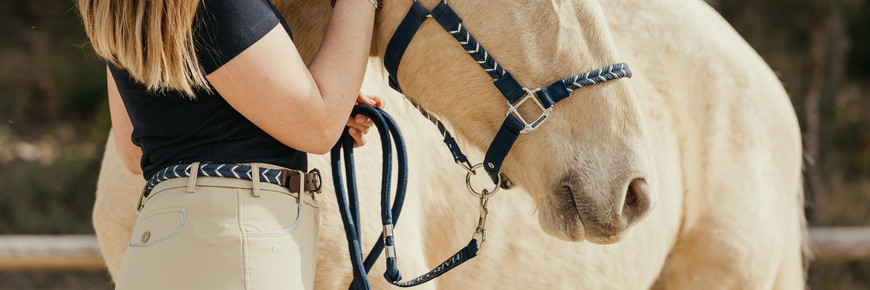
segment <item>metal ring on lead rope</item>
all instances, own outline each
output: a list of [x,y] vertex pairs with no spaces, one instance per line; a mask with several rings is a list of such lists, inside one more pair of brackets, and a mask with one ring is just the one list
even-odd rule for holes
[[476,174],[476,170],[482,167],[484,163],[478,163],[470,168],[466,175],[466,181],[467,187],[470,193],[476,197],[481,198],[479,197],[484,196],[487,198],[494,196],[498,191],[501,187],[502,180],[500,174],[499,176],[497,184],[495,184],[494,188],[491,190],[484,189],[482,192],[477,192],[471,184],[471,176]]

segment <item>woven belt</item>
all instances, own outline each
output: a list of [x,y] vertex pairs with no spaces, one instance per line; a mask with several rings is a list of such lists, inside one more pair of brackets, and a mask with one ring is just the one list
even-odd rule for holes
[[[321,192],[321,181],[319,169],[312,169],[308,174],[302,171],[286,169],[279,169],[259,168],[259,181],[278,185],[290,188],[290,192],[300,193],[300,176],[304,176],[304,192]],[[252,167],[248,165],[212,163],[201,163],[197,171],[197,176],[204,177],[220,177],[252,180]],[[143,191],[143,197],[148,197],[152,189],[159,183],[166,180],[176,178],[189,177],[191,173],[192,164],[178,164],[164,168],[153,175],[146,185]]]

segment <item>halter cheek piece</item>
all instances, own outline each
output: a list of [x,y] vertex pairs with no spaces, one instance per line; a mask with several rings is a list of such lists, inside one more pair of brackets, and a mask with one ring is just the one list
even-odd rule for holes
[[[383,162],[381,208],[382,206],[383,237],[376,242],[368,256],[363,260],[360,240],[361,232],[352,154],[353,140],[346,132],[332,150],[331,154],[334,185],[347,237],[354,278],[350,286],[351,289],[371,289],[366,275],[377,259],[378,255],[386,248],[387,269],[383,276],[393,285],[403,287],[412,287],[432,280],[476,256],[486,237],[485,227],[488,199],[504,185],[499,172],[503,161],[520,134],[534,131],[547,120],[554,104],[570,96],[571,92],[581,87],[632,75],[626,64],[620,63],[560,80],[542,89],[529,89],[522,86],[506,71],[480,46],[463,26],[460,17],[442,0],[431,12],[415,1],[398,27],[387,47],[384,63],[389,75],[390,86],[400,92],[397,71],[405,51],[419,28],[427,18],[433,18],[461,44],[465,49],[492,78],[495,86],[507,100],[506,118],[487,151],[483,162],[472,166],[441,121],[416,104],[420,112],[437,126],[455,161],[467,171],[466,182],[470,191],[479,198],[480,219],[470,243],[428,273],[413,279],[403,282],[397,266],[393,229],[401,211],[407,184],[407,160],[403,139],[394,121],[383,111],[362,105],[355,108],[351,115],[362,114],[372,119],[380,134],[384,158]],[[395,141],[399,166],[395,202],[390,207],[390,178],[392,157],[390,137]],[[470,184],[470,178],[482,166],[496,185],[492,190],[487,189],[477,192]],[[543,113],[534,119],[526,119],[517,109],[531,99]],[[341,171],[341,149],[343,148],[347,179],[347,184],[342,183]]]

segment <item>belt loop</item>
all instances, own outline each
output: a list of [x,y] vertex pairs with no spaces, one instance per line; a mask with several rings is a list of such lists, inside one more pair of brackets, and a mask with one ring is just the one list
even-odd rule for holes
[[303,194],[305,191],[306,175],[304,171],[297,171],[299,176],[299,191],[296,199],[297,203],[297,205],[301,205],[301,199],[303,198]]
[[250,164],[251,168],[251,172],[252,176],[251,176],[253,191],[253,196],[256,197],[260,197],[261,194],[260,189],[260,180],[259,176],[260,176],[259,172],[260,168],[259,167],[259,163],[252,163]]
[[138,215],[142,209],[144,206],[146,190],[148,187],[148,182],[146,182],[142,189],[140,193],[140,197],[137,203],[136,211]]
[[196,191],[196,182],[198,175],[199,168],[200,162],[193,162],[190,166],[190,170],[188,183],[187,190],[188,193],[195,193]]

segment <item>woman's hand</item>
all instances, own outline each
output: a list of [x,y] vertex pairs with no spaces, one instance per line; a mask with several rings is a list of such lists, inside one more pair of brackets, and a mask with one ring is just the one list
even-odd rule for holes
[[[367,117],[360,114],[354,117],[349,117],[346,126],[349,127],[348,132],[354,140],[354,148],[365,145],[365,134],[367,134],[369,129],[373,126],[373,122]],[[360,92],[356,102],[357,105],[362,104],[371,106],[377,108],[384,108],[384,102],[379,96],[369,95]]]

